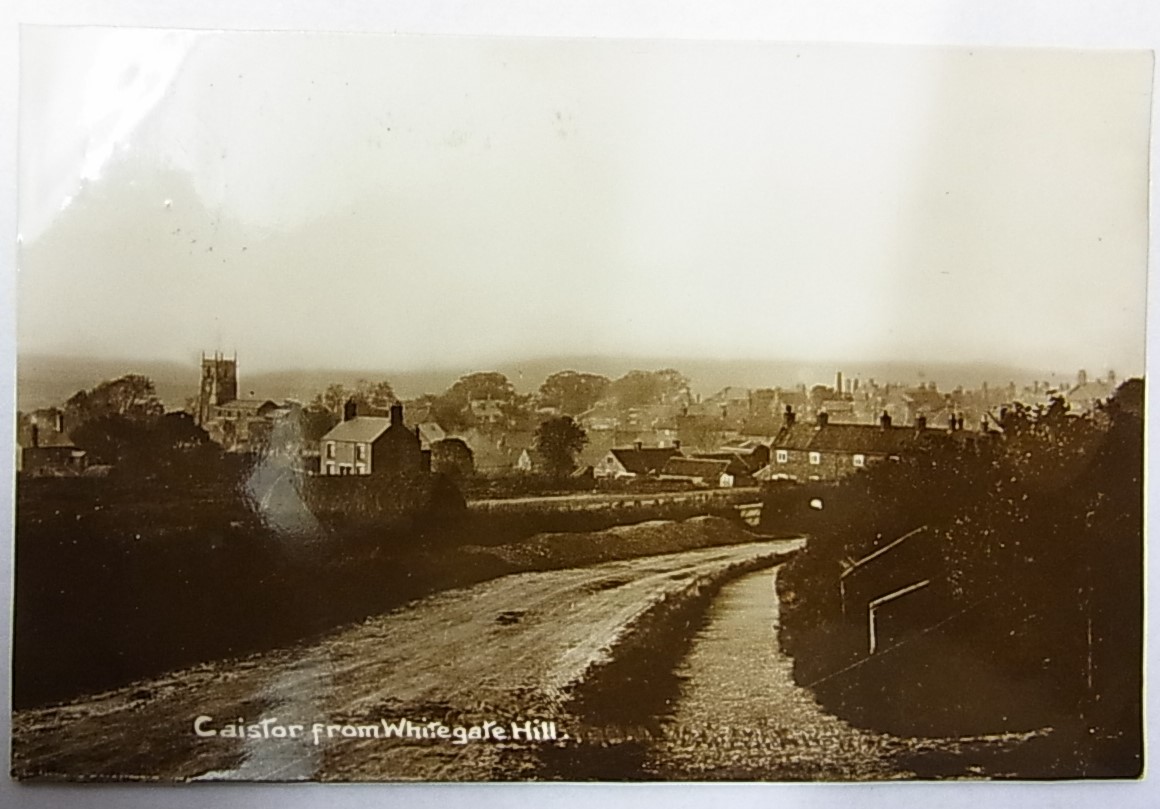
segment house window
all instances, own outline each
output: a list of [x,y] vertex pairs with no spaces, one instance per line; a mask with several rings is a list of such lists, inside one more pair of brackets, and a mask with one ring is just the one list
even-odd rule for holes
[[809,463],[812,465],[819,465],[821,461],[821,457],[819,452],[809,452]]
[[361,443],[356,445],[356,460],[361,461],[365,461],[366,455],[366,444]]
[[334,442],[327,442],[326,449],[326,458],[331,459],[335,457],[335,446]]
[[788,463],[788,450],[776,450],[776,459],[777,463]]
[[865,456],[862,454],[853,454],[853,467],[865,467]]

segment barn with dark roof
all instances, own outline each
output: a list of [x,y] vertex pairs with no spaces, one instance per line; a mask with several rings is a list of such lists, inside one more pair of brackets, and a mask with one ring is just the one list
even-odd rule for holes
[[632,447],[610,449],[594,467],[594,475],[599,478],[626,478],[658,475],[670,458],[683,454],[678,447],[645,447],[639,442]]

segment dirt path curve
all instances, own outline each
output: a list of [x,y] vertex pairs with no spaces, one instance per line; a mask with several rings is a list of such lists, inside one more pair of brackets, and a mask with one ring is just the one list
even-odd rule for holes
[[639,767],[649,777],[664,780],[700,780],[837,781],[918,778],[973,778],[1008,775],[1017,762],[1038,754],[1039,732],[1014,732],[973,737],[913,738],[859,729],[827,712],[793,677],[793,662],[780,647],[778,632],[781,605],[775,587],[778,568],[749,573],[725,584],[714,598],[687,654],[674,671],[681,688]]
[[[329,727],[382,725],[404,720],[467,727],[491,721],[500,726],[556,718],[563,695],[594,665],[603,661],[623,629],[654,605],[725,569],[776,557],[799,547],[801,540],[782,540],[699,550],[606,563],[590,567],[514,575],[438,595],[340,631],[312,645],[206,665],[63,706],[16,713],[13,724],[14,772],[23,776],[86,775],[93,778],[426,779],[472,780],[520,777],[499,757],[516,743],[499,741],[453,744],[450,739],[328,737]],[[258,724],[267,719],[267,737],[237,739],[222,736],[230,723]],[[198,737],[193,721],[201,715],[203,731],[216,730],[218,735]],[[286,738],[268,736],[277,727],[288,729]],[[325,727],[320,737],[312,732],[315,722]]]
[[892,765],[892,753],[899,741],[890,736],[859,730],[824,711],[809,692],[793,681],[793,661],[782,652],[778,641],[779,600],[774,587],[776,571],[759,571],[726,584],[711,605],[705,623],[694,638],[691,651],[675,672],[683,683],[681,695],[650,753],[645,769],[660,779],[794,780],[853,780],[909,776]]

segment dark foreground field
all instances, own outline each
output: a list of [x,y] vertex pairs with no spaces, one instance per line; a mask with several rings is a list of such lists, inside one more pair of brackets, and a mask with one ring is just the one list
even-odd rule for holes
[[[497,554],[528,571],[437,594],[314,640],[247,658],[209,663],[54,707],[17,711],[14,722],[14,772],[20,777],[121,779],[250,778],[270,779],[506,779],[538,776],[538,745],[485,745],[417,744],[412,741],[331,739],[320,745],[198,737],[191,724],[198,715],[213,717],[218,726],[240,720],[363,725],[402,719],[458,725],[550,719],[574,735],[583,728],[566,706],[609,686],[608,668],[661,625],[680,619],[687,604],[702,600],[724,581],[750,570],[777,564],[801,544],[794,540],[764,542],[720,521],[707,518],[682,524],[651,524],[621,529],[603,535],[545,536],[528,545],[471,551],[482,556]],[[660,547],[710,546],[660,555],[639,555]],[[618,692],[630,698],[639,686],[617,679]],[[655,662],[667,671],[673,662],[662,656]]]
[[13,687],[15,707],[22,708],[68,699],[190,664],[255,652],[299,641],[434,592],[519,571],[570,566],[745,540],[730,525],[719,535],[677,530],[658,534],[600,534],[547,551],[535,531],[604,529],[617,515],[469,515],[453,493],[433,487],[418,494],[429,498],[402,515],[348,515],[327,507],[343,505],[321,490],[302,495],[287,475],[257,468],[223,466],[209,471],[98,479],[22,479],[18,482]]

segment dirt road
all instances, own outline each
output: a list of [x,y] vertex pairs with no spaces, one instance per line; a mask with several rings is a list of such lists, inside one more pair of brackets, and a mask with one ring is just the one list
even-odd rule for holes
[[565,704],[570,689],[610,656],[617,644],[650,609],[725,571],[769,564],[800,545],[798,539],[704,549],[562,570],[514,575],[438,595],[340,631],[316,643],[236,661],[217,662],[62,706],[16,713],[13,723],[14,772],[20,776],[165,779],[424,779],[479,780],[533,776],[535,746],[567,741]]

